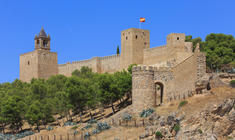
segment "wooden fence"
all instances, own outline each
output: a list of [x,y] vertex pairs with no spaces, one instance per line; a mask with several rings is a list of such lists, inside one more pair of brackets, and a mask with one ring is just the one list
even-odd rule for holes
[[[85,130],[81,131],[76,134],[72,133],[62,134],[57,134],[45,135],[43,136],[39,134],[35,134],[21,139],[22,140],[102,140],[102,138],[99,138],[97,134],[95,134],[89,137],[85,138],[85,135],[88,131],[91,135],[93,129],[88,129],[90,130]],[[132,127],[130,128],[137,127],[143,127],[151,125],[151,121],[147,121],[143,119],[141,120],[136,120],[126,121],[118,120],[114,121],[113,118],[109,123],[111,127],[116,127],[120,126],[125,127]],[[155,130],[150,130],[150,134],[151,132],[153,136],[154,131]],[[137,134],[136,139],[139,139],[139,135],[138,136]],[[125,138],[121,138],[123,139],[125,140]]]

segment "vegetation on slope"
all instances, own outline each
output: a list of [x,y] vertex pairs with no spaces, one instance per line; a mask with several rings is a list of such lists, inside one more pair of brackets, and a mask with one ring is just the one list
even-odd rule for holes
[[59,114],[60,118],[65,117],[69,120],[73,114],[78,114],[83,115],[84,111],[90,111],[90,117],[92,118],[91,110],[95,109],[99,107],[106,107],[110,105],[112,106],[113,113],[115,113],[114,102],[118,101],[122,103],[124,100],[124,96],[130,97],[131,88],[132,82],[131,74],[125,70],[111,74],[106,73],[102,74],[93,73],[90,68],[86,67],[82,67],[80,71],[78,70],[74,71],[71,77],[66,77],[62,75],[53,76],[47,80],[39,79],[32,79],[30,83],[26,83],[16,80],[12,83],[6,83],[0,84],[0,130],[4,133],[6,128],[11,130],[12,133],[16,133],[20,131],[25,121],[31,126],[29,127],[35,127],[39,132],[41,126],[45,126],[50,122],[56,121],[55,114]]

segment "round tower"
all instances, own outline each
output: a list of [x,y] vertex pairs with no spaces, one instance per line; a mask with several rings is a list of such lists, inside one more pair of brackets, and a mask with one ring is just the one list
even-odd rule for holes
[[155,105],[155,92],[154,75],[154,71],[153,67],[149,66],[137,66],[132,68],[132,99],[133,113],[138,117],[141,111],[142,113],[143,109],[153,108]]

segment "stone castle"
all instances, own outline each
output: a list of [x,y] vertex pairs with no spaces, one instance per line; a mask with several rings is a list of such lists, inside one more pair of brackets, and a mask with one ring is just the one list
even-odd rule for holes
[[69,62],[65,64],[57,64],[57,53],[50,51],[50,36],[46,34],[44,30],[42,29],[39,34],[35,36],[35,50],[31,52],[20,55],[20,80],[28,82],[33,78],[41,78],[48,79],[50,76],[60,74],[67,76],[71,76],[71,74],[74,70],[79,69],[84,66],[90,67],[95,72],[100,73],[104,73],[106,72],[111,73],[125,69],[131,64],[138,64],[138,66],[133,68],[132,76],[133,80],[132,84],[133,104],[137,112],[145,108],[158,105],[164,102],[170,101],[179,98],[190,96],[190,94],[195,88],[195,82],[201,79],[206,73],[205,53],[199,51],[199,43],[193,53],[193,46],[192,42],[185,42],[185,34],[181,33],[172,33],[167,36],[167,44],[162,46],[150,48],[150,34],[148,30],[131,28],[121,32],[121,54],[102,57],[94,57],[88,60]]

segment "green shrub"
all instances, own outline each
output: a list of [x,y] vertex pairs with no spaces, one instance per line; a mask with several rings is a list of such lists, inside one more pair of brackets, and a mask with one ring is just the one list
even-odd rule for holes
[[185,100],[183,101],[181,101],[178,106],[179,108],[187,104],[189,102]]
[[230,83],[231,86],[234,87],[235,87],[235,80],[231,80]]
[[180,125],[178,124],[177,123],[174,127],[174,131],[177,132],[180,130]]
[[49,131],[53,130],[53,127],[52,126],[48,126],[47,129],[47,131]]
[[156,131],[155,135],[157,139],[158,138],[162,138],[163,136],[161,132],[160,131]]
[[131,121],[132,117],[130,114],[126,113],[124,113],[122,117],[122,120],[127,121]]
[[70,129],[75,130],[79,127],[78,126],[74,126]]
[[201,135],[203,133],[201,129],[198,129],[198,131]]
[[140,117],[145,117],[143,118],[150,116],[154,111],[155,110],[151,108],[147,108],[149,109],[144,110],[140,113]]

